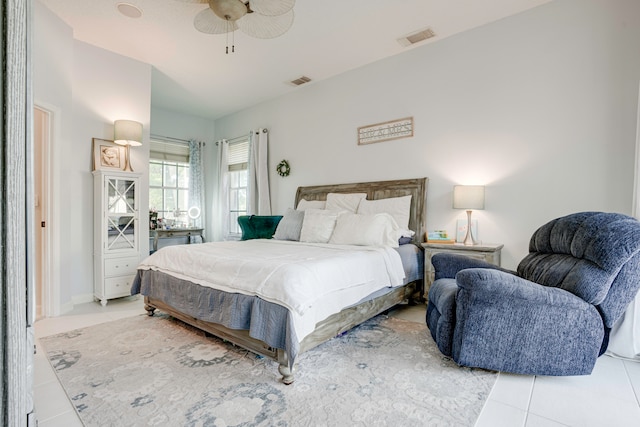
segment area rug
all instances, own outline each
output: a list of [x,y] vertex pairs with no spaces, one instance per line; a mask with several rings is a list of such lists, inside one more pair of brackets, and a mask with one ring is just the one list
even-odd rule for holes
[[425,325],[380,315],[342,335],[300,355],[297,362],[295,383],[287,386],[279,381],[277,363],[210,336],[159,312],[153,317],[140,315],[39,339],[50,361],[79,416],[86,426],[447,426],[473,426],[497,377],[496,373],[479,369],[461,368],[438,352]]

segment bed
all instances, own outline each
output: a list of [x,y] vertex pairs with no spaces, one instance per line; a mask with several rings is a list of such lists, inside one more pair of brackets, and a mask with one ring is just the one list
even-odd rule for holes
[[[164,248],[142,262],[132,288],[132,294],[142,293],[145,299],[145,308],[150,316],[158,309],[186,323],[255,353],[276,360],[284,384],[291,384],[294,380],[295,361],[298,355],[401,303],[423,301],[423,258],[419,244],[424,240],[427,178],[390,181],[299,187],[296,193],[295,206],[319,204],[336,195],[366,194],[366,201],[409,199],[408,228],[415,232],[411,242],[392,249],[386,248],[362,247],[354,248],[353,260],[346,261],[352,249],[320,244],[301,244],[297,242],[259,239],[242,242],[220,242]],[[401,284],[381,277],[366,278],[366,283],[388,280],[389,284],[372,288],[347,289],[333,284],[333,278],[342,279],[333,273],[319,276],[332,283],[313,288],[336,288],[331,295],[315,295],[309,304],[274,300],[266,289],[274,288],[280,277],[280,265],[264,275],[271,285],[261,285],[260,292],[252,293],[243,289],[244,281],[235,279],[242,289],[234,290],[221,286],[214,288],[202,284],[211,275],[203,270],[207,264],[216,265],[211,271],[226,269],[221,260],[226,257],[227,246],[243,245],[247,259],[263,250],[276,259],[290,247],[298,256],[294,264],[305,258],[305,250],[334,251],[339,250],[342,261],[342,275],[351,276],[357,270],[367,270],[371,276],[370,267],[345,270],[345,265],[354,265],[361,258],[376,256],[389,260],[385,268],[391,278],[395,255],[388,253],[395,250],[400,256],[402,273]],[[180,265],[181,258],[186,265],[173,269],[154,267],[152,257],[163,257],[173,265]],[[215,260],[205,259],[205,252],[219,252]],[[336,309],[336,298],[348,306]],[[255,277],[263,271],[256,267],[251,271]],[[259,262],[246,261],[244,266],[256,266]],[[317,211],[305,211],[305,216]],[[281,289],[276,292],[289,294]],[[379,206],[387,202],[375,202]]]

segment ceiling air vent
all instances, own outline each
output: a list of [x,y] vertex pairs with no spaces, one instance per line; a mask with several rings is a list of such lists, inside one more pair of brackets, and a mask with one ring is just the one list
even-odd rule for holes
[[307,83],[311,81],[310,77],[302,76],[298,78],[289,82],[291,84],[295,86],[299,86]]
[[412,45],[421,42],[430,38],[435,37],[435,32],[430,28],[427,28],[411,33],[396,40],[404,47],[410,46]]

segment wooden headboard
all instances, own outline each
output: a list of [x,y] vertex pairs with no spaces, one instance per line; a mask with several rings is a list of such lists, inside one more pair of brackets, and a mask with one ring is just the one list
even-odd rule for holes
[[426,199],[428,178],[411,179],[343,184],[298,187],[295,200],[295,207],[301,199],[310,200],[326,200],[327,193],[367,193],[367,200],[373,200],[411,195],[411,204],[410,211],[409,228],[417,233],[413,240],[418,243],[424,242],[426,229]]

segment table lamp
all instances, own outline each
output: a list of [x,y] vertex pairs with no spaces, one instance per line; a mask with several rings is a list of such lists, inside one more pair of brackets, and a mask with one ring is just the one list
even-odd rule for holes
[[453,193],[453,209],[466,209],[468,221],[466,235],[463,243],[466,245],[477,245],[478,243],[473,235],[472,228],[471,215],[473,209],[483,210],[485,202],[485,187],[476,185],[455,185]]
[[129,120],[116,120],[114,123],[114,142],[117,144],[126,146],[125,161],[125,165],[124,170],[133,172],[130,162],[130,146],[142,146],[142,133],[143,127],[141,123]]

